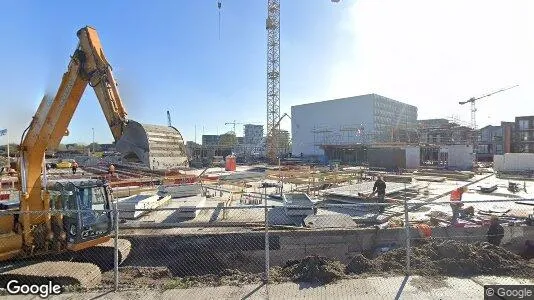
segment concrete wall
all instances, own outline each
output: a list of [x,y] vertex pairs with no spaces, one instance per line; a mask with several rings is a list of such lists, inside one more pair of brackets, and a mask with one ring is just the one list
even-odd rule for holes
[[[174,275],[203,275],[200,273],[216,272],[226,268],[234,268],[248,271],[261,272],[264,266],[265,246],[265,239],[263,233],[253,232],[248,233],[180,235],[120,235],[131,241],[132,249],[123,266],[167,266]],[[301,259],[307,256],[314,255],[324,256],[347,263],[354,255],[386,246],[399,247],[405,246],[406,240],[405,228],[379,230],[374,229],[325,230],[309,231],[270,231],[269,236],[270,262],[271,266],[282,265],[291,259]],[[469,227],[467,228],[432,228],[432,236],[436,239],[453,239],[467,242],[486,241],[487,227]],[[534,227],[520,226],[515,227],[505,227],[505,235],[502,242],[503,246],[513,251],[520,251],[527,239],[534,240]],[[410,233],[413,240],[419,238],[419,233],[412,227]]]
[[369,148],[367,152],[369,167],[381,168],[385,168],[388,170],[392,170],[397,167],[402,168],[406,168],[406,156],[405,149],[394,147],[386,147],[382,148]]
[[[297,157],[301,153],[306,156],[313,155],[324,155],[324,151],[317,146],[314,146],[314,136],[315,134],[315,143],[325,143],[329,144],[339,142],[335,140],[344,136],[347,141],[346,135],[351,133],[339,131],[343,127],[358,127],[363,123],[365,130],[373,131],[374,125],[374,95],[363,95],[359,96],[346,98],[300,105],[292,106],[291,111],[292,154]],[[318,131],[325,130],[330,130],[333,132],[327,133],[314,133],[314,130]],[[351,139],[353,143],[360,142],[353,134]]]
[[452,169],[464,170],[468,170],[472,169],[473,163],[473,147],[470,145],[449,145],[441,147],[440,152],[444,152],[448,153],[448,167]]
[[[270,233],[280,237],[280,249],[270,251],[271,264],[280,265],[291,259],[299,259],[311,255],[319,255],[337,259],[346,263],[356,254],[374,250],[379,247],[387,246],[400,247],[406,247],[406,236],[404,228],[380,230],[369,229],[365,230],[338,230],[314,232],[284,233]],[[432,229],[432,237],[442,239],[455,239],[467,242],[486,241],[487,227],[450,228],[440,227]],[[526,239],[534,240],[534,227],[505,227],[505,235],[502,241],[502,245],[514,251],[520,251]],[[419,234],[416,229],[412,228],[411,233],[412,238],[418,238]]]
[[405,151],[406,157],[406,167],[404,168],[411,169],[415,169],[419,168],[420,164],[420,147],[406,147]]
[[498,172],[517,171],[534,170],[534,153],[506,153],[503,155],[494,155],[494,170]]
[[396,167],[407,169],[417,169],[420,165],[420,148],[414,146],[399,148],[401,147],[382,147],[384,148],[377,147],[369,148],[367,152],[368,162],[370,167],[377,167],[389,169],[393,169]]

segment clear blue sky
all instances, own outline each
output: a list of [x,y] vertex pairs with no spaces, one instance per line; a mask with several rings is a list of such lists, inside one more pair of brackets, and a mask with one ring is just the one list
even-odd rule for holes
[[[180,130],[187,140],[194,140],[195,124],[199,142],[203,126],[206,133],[221,133],[233,129],[223,123],[233,121],[265,124],[266,50],[266,0],[222,0],[220,40],[218,34],[218,12],[216,0],[94,1],[83,2],[69,1],[42,1],[4,0],[0,12],[0,25],[2,68],[0,75],[0,106],[3,112],[0,127],[7,127],[11,133],[11,141],[20,138],[21,131],[30,121],[44,92],[55,94],[70,57],[77,44],[76,30],[86,25],[94,26],[98,32],[106,55],[113,68],[130,119],[149,124],[166,124],[166,109],[170,110],[173,124]],[[313,95],[322,88],[319,84],[326,75],[327,67],[337,53],[328,46],[340,37],[331,33],[348,4],[342,3],[333,4],[328,0],[282,0],[282,113],[291,111],[289,106],[315,100],[325,100]],[[62,142],[91,142],[91,127],[95,128],[96,141],[101,142],[112,142],[111,135],[92,89],[88,87],[69,127],[71,135]]]

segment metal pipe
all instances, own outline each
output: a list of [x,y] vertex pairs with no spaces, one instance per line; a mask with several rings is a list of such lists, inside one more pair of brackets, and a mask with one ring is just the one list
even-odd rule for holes
[[269,232],[268,227],[269,229],[268,212],[268,207],[267,202],[268,198],[267,197],[266,188],[264,188],[264,196],[265,194],[264,203],[264,208],[265,228],[265,283],[269,283],[269,270],[270,266],[269,249]]
[[406,233],[406,275],[410,275],[410,254],[411,250],[410,239],[410,232],[409,217],[409,213],[406,196],[406,192],[404,189],[404,210],[405,220],[404,225]]
[[115,206],[114,215],[114,225],[115,229],[114,242],[114,290],[116,291],[118,290],[119,278],[119,272],[118,268],[119,262],[118,239],[119,223],[119,213],[117,209],[117,203],[115,203],[114,208]]

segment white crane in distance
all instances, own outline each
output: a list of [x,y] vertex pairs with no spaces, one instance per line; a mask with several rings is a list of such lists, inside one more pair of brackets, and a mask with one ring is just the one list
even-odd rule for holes
[[476,110],[477,112],[476,105],[475,106],[476,101],[494,94],[508,90],[516,87],[519,85],[514,85],[514,86],[498,90],[484,95],[479,97],[473,97],[466,101],[460,101],[459,104],[462,105],[469,103],[471,103],[471,125],[474,131],[475,129],[476,131]]
[[477,158],[477,142],[478,138],[477,140],[478,133],[477,135],[476,113],[477,109],[475,104],[477,100],[488,97],[495,94],[517,87],[519,85],[515,85],[510,87],[501,89],[484,95],[479,97],[473,97],[466,101],[460,101],[459,104],[462,105],[469,103],[471,103],[471,126],[473,130],[472,140],[473,148],[473,161],[474,167],[476,167],[478,159]]

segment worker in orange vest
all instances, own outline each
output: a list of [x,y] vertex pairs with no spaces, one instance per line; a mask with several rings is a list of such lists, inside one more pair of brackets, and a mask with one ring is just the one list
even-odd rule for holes
[[71,166],[72,172],[73,174],[77,174],[76,173],[78,167],[78,163],[75,161],[74,161]]
[[451,192],[450,199],[451,203],[450,203],[452,211],[452,216],[451,225],[455,225],[459,216],[459,215],[462,210],[463,203],[461,202],[463,193],[467,190],[467,187],[461,187],[456,189]]

